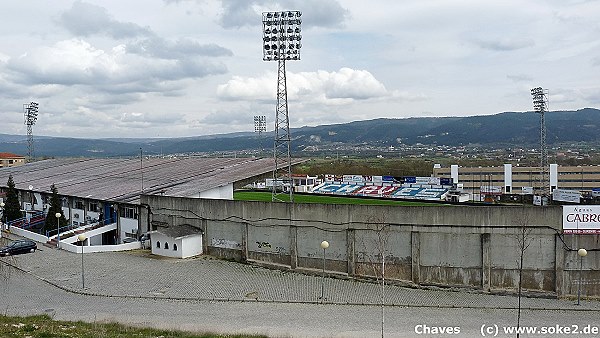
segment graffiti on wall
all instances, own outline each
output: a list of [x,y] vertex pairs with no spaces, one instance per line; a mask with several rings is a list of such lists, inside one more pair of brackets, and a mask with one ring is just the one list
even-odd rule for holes
[[287,249],[286,251],[285,247],[280,246],[274,247],[270,244],[272,243],[266,242],[256,241],[257,246],[259,249],[263,249],[265,251],[269,251],[273,252],[277,254],[288,254]]
[[220,248],[231,249],[239,249],[241,248],[241,244],[237,242],[229,240],[212,238],[211,241],[211,246]]

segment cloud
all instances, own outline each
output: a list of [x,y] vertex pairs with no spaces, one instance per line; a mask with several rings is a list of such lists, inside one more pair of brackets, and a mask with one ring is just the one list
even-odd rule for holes
[[[342,68],[336,72],[319,71],[315,72],[287,73],[287,84],[288,96],[292,99],[301,99],[307,101],[316,101],[326,104],[337,105],[350,103],[356,100],[365,100],[383,97],[392,95],[371,73],[365,70],[356,70],[348,68]],[[268,73],[259,78],[246,78],[235,76],[225,84],[217,86],[217,95],[224,100],[272,100],[276,94],[276,74]]]
[[153,35],[149,28],[142,27],[134,23],[117,21],[111,16],[105,8],[80,1],[76,1],[71,8],[60,15],[58,22],[70,32],[76,36],[105,35],[117,39],[128,38],[142,36],[149,36]]
[[288,0],[284,1],[264,0],[249,0],[245,1],[233,0],[222,0],[222,5],[223,11],[219,21],[220,25],[224,28],[239,28],[247,26],[259,26],[261,23],[261,12],[272,11],[297,10],[303,12],[303,27],[307,28],[314,27],[341,27],[345,21],[349,16],[349,11],[343,8],[337,0]]
[[99,97],[104,101],[99,93],[109,93],[116,96],[111,98],[116,104],[125,102],[138,101],[141,97],[128,94],[135,93],[145,93],[156,92],[166,96],[178,96],[186,87],[178,81],[201,78],[213,75],[227,73],[227,68],[222,63],[199,59],[164,59],[148,58],[140,55],[128,53],[125,45],[119,45],[107,51],[95,48],[83,40],[73,39],[59,42],[49,47],[39,47],[28,53],[7,62],[6,68],[12,80],[23,85],[51,86],[55,90],[57,86],[74,86],[90,94],[91,99]]
[[171,41],[158,37],[153,37],[144,39],[127,44],[127,52],[167,59],[173,59],[203,56],[211,57],[232,56],[232,51],[213,43],[207,44],[200,44],[199,42],[189,38],[181,38],[175,41]]
[[533,81],[533,78],[530,76],[523,74],[510,74],[506,76],[508,79],[514,82],[529,82]]
[[517,38],[513,39],[507,38],[499,38],[497,39],[473,39],[473,43],[483,49],[495,51],[511,51],[534,46],[535,44],[534,39],[522,38]]

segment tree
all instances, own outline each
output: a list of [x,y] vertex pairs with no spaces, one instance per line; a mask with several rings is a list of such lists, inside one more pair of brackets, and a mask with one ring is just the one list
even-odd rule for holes
[[[521,310],[522,286],[523,262],[526,250],[528,249],[533,239],[531,235],[532,228],[528,227],[529,223],[529,216],[525,215],[522,219],[519,220],[520,225],[517,232],[515,236],[519,252],[519,259],[517,260],[517,264],[519,273],[518,290],[518,302],[517,325],[517,330],[520,328]],[[517,338],[520,336],[519,332],[517,331]]]
[[52,183],[51,190],[52,194],[51,197],[50,204],[43,228],[43,233],[57,229],[57,218],[55,217],[56,213],[60,213],[62,215],[59,219],[60,227],[66,226],[67,222],[62,209],[62,203],[57,190],[56,186]]
[[4,217],[6,222],[21,218],[23,217],[21,210],[16,188],[15,189],[15,184],[12,175],[9,176],[7,183],[7,187],[8,187],[6,195],[6,200],[4,210]]
[[375,276],[380,284],[381,310],[381,337],[384,337],[385,313],[385,271],[386,255],[389,250],[388,245],[390,239],[391,233],[390,225],[384,221],[386,217],[384,216],[373,216],[368,218],[368,224],[372,226],[372,230],[375,236],[369,246],[363,241],[364,253],[364,258],[367,259],[368,263],[371,267]]

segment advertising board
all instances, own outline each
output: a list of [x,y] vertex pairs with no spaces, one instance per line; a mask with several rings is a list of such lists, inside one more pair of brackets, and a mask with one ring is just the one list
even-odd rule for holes
[[480,192],[481,194],[494,195],[501,195],[503,190],[504,189],[500,186],[480,186]]
[[552,198],[555,202],[556,201],[575,203],[580,203],[581,195],[579,191],[575,191],[562,189],[554,189],[552,193]]
[[533,195],[534,191],[533,187],[531,187],[525,186],[521,188],[522,190],[522,194],[528,194]]
[[563,233],[568,234],[600,234],[600,205],[572,205],[568,206],[563,206]]

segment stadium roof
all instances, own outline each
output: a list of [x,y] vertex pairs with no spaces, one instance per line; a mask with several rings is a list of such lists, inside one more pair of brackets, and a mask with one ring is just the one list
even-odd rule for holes
[[267,173],[273,171],[273,158],[208,158],[191,157],[187,158],[143,158],[143,170],[140,169],[140,159],[54,159],[39,161],[16,167],[0,168],[0,186],[5,186],[11,173],[17,189],[28,190],[31,185],[34,192],[49,192],[52,184],[56,185],[59,195],[127,203],[138,204],[141,193],[143,177],[144,194],[161,194],[166,196],[195,197],[201,192]]

